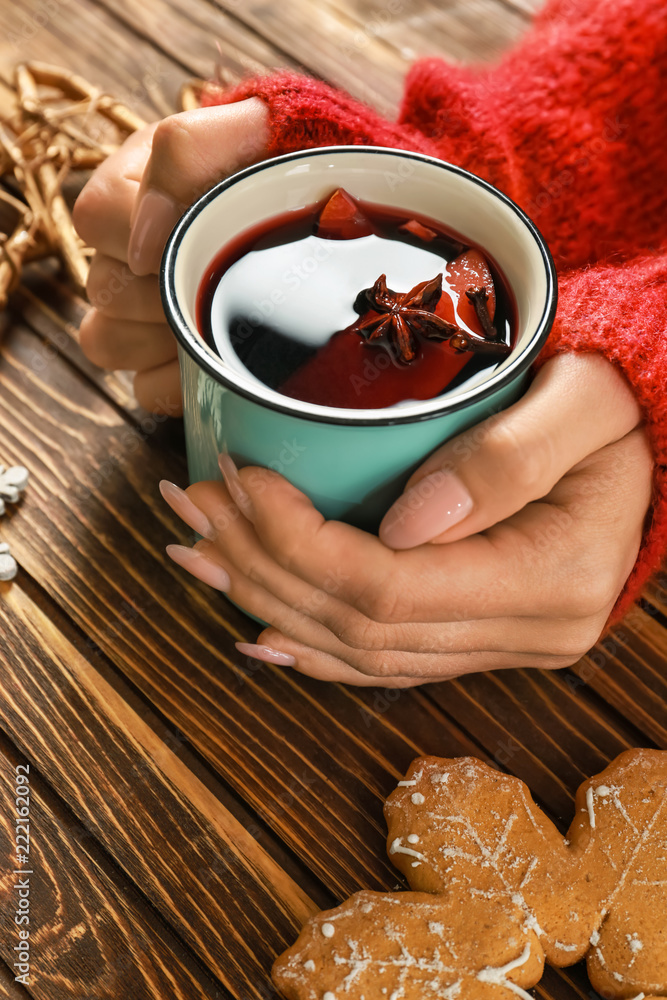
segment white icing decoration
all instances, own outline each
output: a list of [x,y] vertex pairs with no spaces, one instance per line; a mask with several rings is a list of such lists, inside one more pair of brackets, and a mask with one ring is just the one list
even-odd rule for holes
[[602,797],[606,797],[610,794],[611,790],[608,786],[604,785],[600,785],[595,791],[596,796]]
[[591,829],[595,829],[596,825],[596,821],[594,807],[594,798],[593,787],[588,787],[586,794],[586,801]]
[[525,916],[525,926],[534,931],[538,937],[542,936],[544,932],[539,923],[534,913],[529,908],[522,893],[514,893],[511,897],[512,902],[523,909]]
[[312,972],[314,972],[316,967],[314,962],[311,958],[304,963],[304,967],[307,971]]
[[412,803],[416,805],[420,805],[424,803],[425,799],[423,793],[416,792],[412,794],[411,799]]
[[334,926],[331,923],[327,922],[321,925],[321,930],[322,934],[327,938],[333,937],[335,930]]
[[334,992],[328,991],[324,993],[322,1000],[336,1000]]
[[394,839],[390,847],[389,852],[391,855],[398,853],[407,855],[413,857],[418,860],[422,861],[426,860],[424,855],[419,852],[401,845],[402,838],[400,837]]
[[410,779],[412,780],[402,780],[398,782],[398,786],[401,787],[413,786],[417,783],[415,779]]
[[538,863],[537,857],[533,857],[525,873],[519,886],[519,889],[523,889],[526,884],[530,881],[533,872]]
[[553,944],[559,949],[568,952],[573,952],[578,950],[579,945],[575,944],[571,945],[567,945],[557,940]]
[[418,843],[420,839],[418,835],[414,834],[409,834],[407,838],[408,842],[408,843],[415,844],[413,843]]
[[420,861],[415,861],[411,863],[411,867],[414,868],[418,867],[422,864],[421,863]]
[[521,955],[517,958],[507,963],[501,967],[487,967],[478,973],[476,978],[482,982],[504,987],[510,990],[526,1000],[533,1000],[530,994],[514,983],[506,978],[507,973],[521,966],[530,958],[531,952],[531,944],[527,943]]
[[461,981],[459,980],[443,991],[442,996],[445,1000],[456,1000],[461,991]]
[[600,938],[599,932],[596,929],[591,935],[589,939],[590,943],[594,947],[598,945]]
[[630,935],[626,935],[628,942],[630,950],[635,954],[643,949],[643,942],[639,939],[637,933]]

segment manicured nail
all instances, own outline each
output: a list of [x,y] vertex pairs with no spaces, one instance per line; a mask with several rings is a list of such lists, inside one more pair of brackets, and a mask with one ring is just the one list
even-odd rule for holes
[[380,526],[379,533],[380,539],[391,548],[400,549],[410,548],[428,542],[461,521],[470,514],[474,505],[473,499],[463,482],[452,472],[438,471],[429,475],[405,492],[386,514]]
[[219,466],[226,486],[235,504],[248,520],[254,523],[254,511],[251,499],[243,487],[240,480],[238,470],[231,456],[227,453],[221,453],[218,458]]
[[163,498],[171,508],[186,524],[203,537],[212,540],[216,538],[216,532],[206,514],[192,502],[184,491],[174,484],[166,480],[162,480],[158,485]]
[[184,210],[183,206],[176,202],[168,195],[150,187],[143,195],[136,208],[134,220],[132,225],[128,251],[128,265],[135,275],[145,275],[158,272],[162,255],[167,238]]
[[167,555],[176,563],[201,581],[218,590],[226,592],[231,588],[231,581],[229,575],[223,568],[196,549],[176,544],[171,544],[166,547]]
[[297,663],[295,657],[291,655],[272,648],[268,646],[238,642],[235,645],[237,650],[243,654],[262,661],[287,666],[293,666]]

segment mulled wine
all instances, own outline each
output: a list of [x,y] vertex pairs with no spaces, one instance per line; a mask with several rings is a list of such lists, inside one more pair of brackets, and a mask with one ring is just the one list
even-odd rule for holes
[[340,188],[317,204],[283,213],[245,230],[223,247],[207,269],[197,293],[197,322],[200,334],[228,365],[247,372],[283,395],[326,406],[350,408],[380,408],[406,401],[432,398],[499,364],[513,348],[516,328],[514,300],[506,280],[480,248],[465,243],[439,223],[427,217],[354,198]]

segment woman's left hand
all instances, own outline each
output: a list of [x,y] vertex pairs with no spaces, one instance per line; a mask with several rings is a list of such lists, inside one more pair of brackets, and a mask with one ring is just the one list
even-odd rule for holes
[[232,600],[271,625],[257,639],[263,648],[241,644],[241,650],[256,658],[286,664],[320,679],[363,685],[404,687],[482,670],[515,667],[557,668],[572,664],[596,642],[636,560],[651,494],[652,459],[636,399],[621,373],[599,355],[559,355],[544,364],[521,401],[441,446],[412,476],[404,493],[385,516],[378,537],[340,522],[326,521],[305,496],[278,473],[250,466],[236,474],[229,460],[222,459],[227,483],[201,482],[187,489],[187,496],[168,487],[164,496],[189,525],[208,537],[193,548],[168,547],[174,560],[200,578],[229,593]]

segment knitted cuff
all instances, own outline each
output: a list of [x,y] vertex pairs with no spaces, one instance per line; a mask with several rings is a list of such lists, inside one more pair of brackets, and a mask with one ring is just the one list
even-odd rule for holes
[[270,112],[270,135],[268,151],[270,157],[293,151],[329,145],[374,145],[412,150],[438,156],[436,146],[411,125],[400,125],[388,121],[372,108],[347,94],[315,79],[289,70],[280,70],[269,75],[262,75],[246,78],[231,88],[222,88],[211,84],[205,89],[201,104],[205,107],[237,102],[252,97],[259,97],[268,105]]
[[535,370],[560,351],[599,352],[620,369],[628,380],[641,407],[654,458],[652,503],[646,523],[639,555],[613,610],[610,621],[617,621],[639,595],[648,578],[658,569],[667,550],[667,257],[663,251],[660,256],[646,256],[624,267],[606,266],[575,272],[561,279],[558,314],[550,337],[536,364]]

